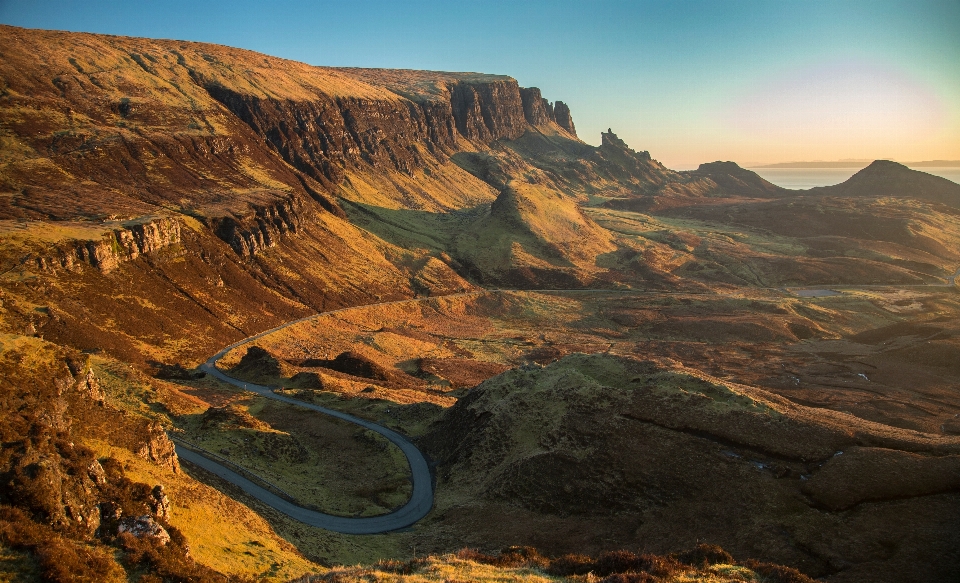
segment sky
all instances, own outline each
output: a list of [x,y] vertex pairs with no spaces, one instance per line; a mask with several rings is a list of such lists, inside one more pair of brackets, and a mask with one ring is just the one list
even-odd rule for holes
[[0,0],[0,22],[17,26],[208,42],[245,48],[316,65],[402,68],[507,74],[524,86],[538,86],[549,100],[563,100],[571,109],[580,139],[596,145],[609,127],[636,150],[645,150],[671,168],[684,169],[712,160],[733,160],[745,166],[790,161],[888,158],[903,161],[942,159],[960,160],[960,0],[929,1],[839,0],[594,1],[363,0],[339,1],[237,0]]

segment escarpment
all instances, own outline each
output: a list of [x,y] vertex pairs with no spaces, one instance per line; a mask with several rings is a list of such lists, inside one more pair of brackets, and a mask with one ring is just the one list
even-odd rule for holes
[[[345,168],[366,164],[379,171],[396,171],[409,175],[426,167],[426,155],[443,160],[460,149],[457,139],[465,139],[484,146],[497,139],[518,139],[532,125],[545,125],[554,122],[575,135],[569,109],[560,102],[556,102],[564,115],[555,116],[553,107],[541,97],[539,88],[522,88],[511,78],[465,81],[452,78],[439,83],[437,94],[411,94],[398,89],[399,95],[393,98],[370,99],[332,96],[320,93],[308,100],[296,101],[247,94],[213,83],[203,84],[210,94],[267,141],[287,163],[330,188],[344,180]],[[374,81],[373,73],[348,68],[350,74]]]
[[272,205],[253,206],[247,214],[235,213],[231,215],[211,218],[210,223],[215,233],[220,239],[229,244],[237,254],[244,257],[256,255],[262,249],[275,246],[280,237],[287,233],[297,233],[302,227],[304,201],[292,197]]
[[518,86],[515,81],[497,81],[486,83],[471,84],[457,83],[452,90],[453,112],[459,132],[469,139],[475,139],[485,143],[501,138],[516,139],[526,130],[526,120],[523,114],[523,108]]
[[430,146],[427,150],[448,149],[454,146],[451,134],[443,128],[441,121],[416,107],[409,107],[400,101],[377,101],[358,98],[335,98],[321,93],[306,101],[281,100],[240,93],[233,89],[215,85],[209,87],[210,94],[246,123],[274,149],[288,164],[329,188],[342,182],[346,165],[368,164],[377,170],[409,173],[424,166],[423,153],[417,145]]
[[[184,213],[199,219],[242,256],[249,256],[302,229],[295,218],[316,202],[317,210],[346,218],[335,199],[359,188],[382,191],[376,179],[395,183],[388,206],[445,208],[477,203],[462,192],[478,189],[465,183],[448,159],[460,151],[486,148],[496,140],[516,140],[535,124],[573,131],[568,108],[560,102],[550,105],[535,88],[521,89],[514,78],[496,75],[315,67],[231,48],[178,41],[140,39],[2,27],[0,47],[5,57],[0,70],[6,89],[0,106],[4,131],[12,141],[11,161],[0,170],[1,190],[17,194],[0,200],[0,219],[82,220]],[[110,253],[94,250],[87,261],[111,269]],[[366,177],[360,188],[350,178],[357,175]]]
[[110,223],[104,224],[106,231],[100,238],[84,240],[72,239],[55,245],[52,250],[38,254],[32,259],[40,270],[54,272],[59,269],[71,270],[81,263],[90,265],[107,274],[115,269],[120,263],[179,244],[181,239],[181,226],[179,221],[172,217],[144,217],[139,219],[121,223],[119,227],[110,228]]

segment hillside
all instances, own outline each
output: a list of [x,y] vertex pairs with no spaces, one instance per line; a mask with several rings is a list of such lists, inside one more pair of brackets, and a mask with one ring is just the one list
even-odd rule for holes
[[522,288],[548,287],[569,288],[588,284],[600,270],[596,267],[597,257],[615,249],[609,234],[581,212],[575,201],[548,187],[511,181],[492,204],[488,215],[472,224],[455,239],[456,256],[478,274],[480,281]]
[[[431,75],[431,88],[408,98],[362,79],[374,73],[313,67],[240,50],[203,44],[3,28],[0,44],[3,53],[2,146],[0,227],[5,235],[0,255],[13,292],[27,302],[51,306],[51,318],[9,314],[8,329],[43,328],[45,336],[88,349],[112,346],[126,358],[165,362],[189,360],[228,340],[314,309],[470,287],[444,260],[422,250],[400,248],[372,236],[347,222],[337,197],[393,208],[453,209],[494,201],[496,191],[449,161],[449,155],[462,149],[473,150],[494,139],[519,136],[529,127],[520,90],[514,80],[495,76],[444,74]],[[115,292],[126,286],[145,301],[125,300]],[[175,338],[203,337],[199,344],[180,345]],[[563,129],[541,116],[532,120]]]
[[[317,67],[221,45],[0,27],[0,433],[0,479],[0,578],[168,581],[289,580],[432,580],[809,581],[795,569],[833,581],[948,580],[959,572],[956,548],[958,430],[955,378],[960,319],[953,279],[960,261],[957,185],[889,162],[876,162],[840,186],[796,192],[779,188],[733,162],[709,162],[690,172],[673,171],[608,130],[597,148],[581,141],[569,106],[507,76],[449,72]],[[288,502],[349,518],[390,513],[411,495],[408,458],[376,432],[309,410],[292,398],[341,411],[413,439],[437,463],[433,512],[405,530],[355,537],[307,526],[216,475],[177,460],[171,436],[286,494]],[[228,346],[218,370],[198,366]]]
[[[499,527],[502,540],[549,540],[555,552],[564,549],[562,538],[550,534],[578,526],[577,539],[613,536],[619,545],[662,552],[708,538],[737,555],[760,556],[833,581],[901,581],[908,570],[916,580],[944,580],[956,565],[957,533],[951,518],[958,512],[960,440],[913,434],[843,414],[805,407],[756,389],[727,383],[674,363],[599,355],[570,355],[543,368],[521,367],[485,381],[450,408],[424,442],[439,464],[438,487],[448,489],[447,504],[437,508],[450,521],[462,516],[511,513],[528,526]],[[883,555],[865,550],[883,546],[889,524],[897,524],[899,542]],[[944,571],[928,562],[930,556],[941,556]]]

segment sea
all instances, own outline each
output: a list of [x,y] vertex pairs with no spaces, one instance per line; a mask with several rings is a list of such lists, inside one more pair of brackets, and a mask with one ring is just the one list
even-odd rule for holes
[[[858,172],[861,168],[749,168],[771,183],[789,189],[806,189],[823,186],[831,186],[845,181]],[[916,167],[912,169],[939,176],[960,184],[960,167]]]

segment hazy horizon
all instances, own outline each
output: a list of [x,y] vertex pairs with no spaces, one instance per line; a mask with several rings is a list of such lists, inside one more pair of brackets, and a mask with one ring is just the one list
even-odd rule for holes
[[814,160],[885,159],[917,161],[960,160],[960,2],[813,2],[777,3],[747,2],[623,3],[530,2],[519,5],[502,2],[467,2],[452,6],[436,1],[398,4],[379,1],[349,3],[317,2],[306,7],[294,2],[142,2],[132,11],[127,3],[111,0],[90,4],[48,0],[26,4],[0,0],[0,22],[18,26],[197,41],[234,46],[316,65],[467,71],[512,75],[523,86],[539,86],[546,98],[569,103],[581,139],[595,145],[608,126],[636,150],[646,150],[669,167],[683,168],[714,160],[733,160],[744,166]]

